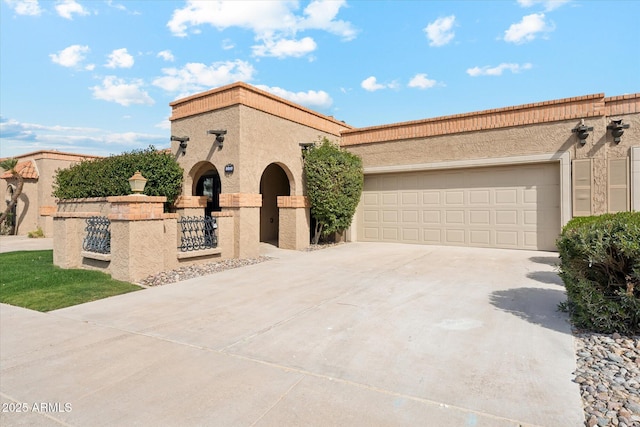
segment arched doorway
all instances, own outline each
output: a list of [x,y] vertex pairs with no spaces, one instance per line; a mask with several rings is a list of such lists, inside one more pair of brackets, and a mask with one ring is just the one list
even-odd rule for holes
[[284,169],[277,164],[273,163],[266,167],[262,175],[260,183],[260,192],[262,195],[262,206],[260,210],[260,241],[273,243],[277,244],[279,232],[279,213],[277,205],[277,196],[286,196],[290,195],[290,185],[288,176]]
[[195,183],[193,194],[197,196],[207,196],[207,205],[205,209],[205,215],[210,216],[212,212],[221,210],[219,202],[219,197],[221,190],[221,181],[217,171],[214,166],[213,168],[206,171],[201,175]]

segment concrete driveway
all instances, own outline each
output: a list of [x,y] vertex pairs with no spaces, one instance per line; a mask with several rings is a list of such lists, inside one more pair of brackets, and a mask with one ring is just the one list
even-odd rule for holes
[[[358,426],[422,425],[427,426],[583,426],[583,416],[578,387],[572,380],[575,367],[574,344],[566,315],[556,312],[556,304],[564,298],[563,286],[554,272],[555,253],[390,244],[353,243],[314,252],[269,251],[277,258],[264,263],[43,314],[1,304],[0,388],[3,411],[0,415],[0,425],[85,425]],[[18,403],[25,404],[26,413],[4,412]]]

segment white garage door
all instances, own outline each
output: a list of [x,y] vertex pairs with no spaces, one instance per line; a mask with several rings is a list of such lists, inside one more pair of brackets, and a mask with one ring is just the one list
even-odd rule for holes
[[555,241],[560,231],[560,206],[559,167],[557,163],[475,168],[438,171],[366,175],[362,197],[358,208],[357,227],[359,241],[375,241],[446,245],[545,250],[556,250]]

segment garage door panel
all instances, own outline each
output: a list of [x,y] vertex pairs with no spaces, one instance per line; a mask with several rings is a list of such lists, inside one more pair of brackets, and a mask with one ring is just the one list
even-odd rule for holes
[[489,225],[491,221],[491,210],[469,210],[469,223],[472,225]]
[[414,223],[418,223],[419,221],[419,212],[416,210],[404,210],[401,212],[402,222],[403,224]]
[[518,231],[514,230],[511,231],[504,230],[496,232],[496,244],[505,247],[518,247]]
[[394,210],[393,211],[387,210],[386,210],[382,212],[382,223],[388,223],[395,224],[397,223],[399,218],[398,216],[398,212]]
[[366,191],[363,195],[363,202],[364,206],[378,206],[380,198],[378,193],[366,193]]
[[496,226],[507,225],[516,225],[518,222],[518,212],[515,210],[495,210],[495,222]]
[[399,236],[398,229],[396,228],[382,228],[382,240],[388,241],[392,241],[394,242],[399,240]]
[[469,235],[469,240],[471,244],[481,246],[489,246],[491,243],[491,234],[492,234],[490,230],[470,230]]
[[401,204],[404,206],[409,205],[414,206],[419,204],[419,196],[417,192],[403,192],[401,195]]
[[426,205],[435,205],[439,206],[441,202],[441,192],[439,191],[428,191],[422,193],[422,203]]
[[445,192],[445,203],[448,205],[462,205],[464,202],[464,191],[460,190],[450,190]]
[[445,229],[445,243],[450,244],[460,244],[465,243],[465,229]]
[[441,171],[430,171],[366,176],[361,205],[358,210],[358,239],[365,240],[433,244],[555,250],[555,240],[560,230],[560,176],[558,163],[489,167]]
[[481,190],[469,190],[469,205],[486,205],[490,204],[491,199],[490,194],[491,196],[491,191],[487,189]]
[[379,221],[379,212],[376,210],[365,210],[363,214],[363,218],[366,225],[368,223],[372,223],[377,224]]
[[442,243],[442,230],[440,229],[426,228],[427,229],[423,229],[423,238],[424,242],[432,244],[438,244]]
[[496,204],[517,204],[518,200],[517,193],[519,192],[515,189],[495,189]]
[[441,224],[441,212],[440,210],[434,211],[428,210],[430,211],[424,211],[422,212],[423,216],[423,223],[426,224]]
[[396,193],[388,193],[384,192],[386,193],[382,193],[382,205],[385,206],[396,206],[398,203],[398,194]]
[[465,211],[462,210],[456,211],[449,210],[445,212],[445,224],[464,224],[465,222]]

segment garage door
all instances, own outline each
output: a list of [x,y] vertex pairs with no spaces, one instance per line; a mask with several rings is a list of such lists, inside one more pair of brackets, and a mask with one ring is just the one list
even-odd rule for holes
[[358,240],[426,244],[544,250],[555,250],[555,240],[560,230],[560,204],[559,167],[557,163],[546,163],[520,166],[509,166],[373,175],[366,175],[363,192],[357,218]]

